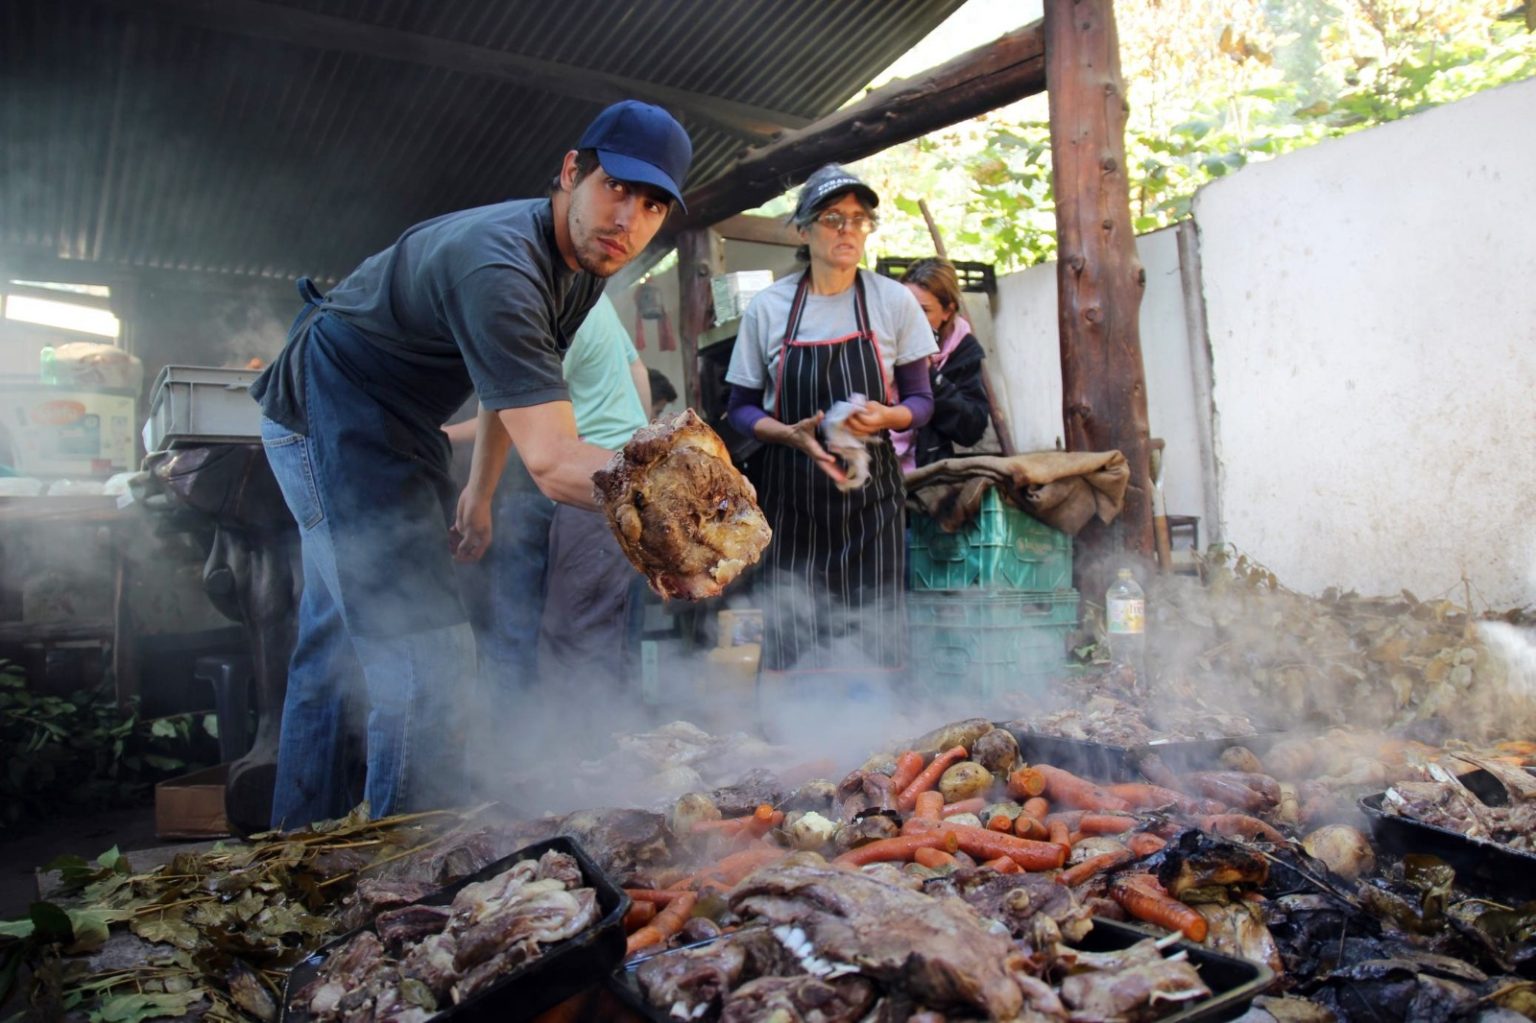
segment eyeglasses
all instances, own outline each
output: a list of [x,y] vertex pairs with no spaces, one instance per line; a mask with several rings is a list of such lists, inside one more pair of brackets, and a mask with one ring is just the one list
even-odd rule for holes
[[878,227],[878,219],[863,213],[854,214],[850,216],[834,210],[821,213],[814,220],[836,233],[840,233],[846,227],[860,235],[868,235]]

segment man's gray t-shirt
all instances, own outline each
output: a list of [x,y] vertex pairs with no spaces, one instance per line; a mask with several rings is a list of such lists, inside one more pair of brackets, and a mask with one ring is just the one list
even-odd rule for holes
[[[776,388],[789,314],[803,271],[782,277],[754,298],[744,313],[726,377],[727,382],[753,390],[763,389],[763,407],[771,412],[775,409]],[[894,367],[926,357],[938,351],[932,331],[916,299],[905,286],[881,275],[861,270],[871,329],[875,335],[888,390],[894,388]],[[836,295],[807,294],[797,336],[803,340],[824,340],[843,337],[857,331],[853,288]],[[873,400],[892,400],[892,395],[869,395]]]
[[[603,290],[603,279],[567,267],[557,248],[549,199],[512,201],[444,215],[411,227],[390,247],[368,258],[325,297],[323,308],[351,326],[380,353],[369,375],[369,390],[431,430],[440,427],[472,393],[490,410],[523,407],[568,399],[561,361],[572,337]],[[251,389],[266,416],[298,432],[305,432],[302,389],[305,331],[298,333]]]

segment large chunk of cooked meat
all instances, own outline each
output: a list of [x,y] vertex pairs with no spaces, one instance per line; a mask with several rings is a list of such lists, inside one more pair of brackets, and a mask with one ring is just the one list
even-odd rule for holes
[[758,560],[772,533],[744,477],[733,467],[723,441],[690,409],[640,430],[593,479],[597,494],[623,552],[661,596],[697,599],[718,595],[732,580]]
[[730,897],[730,906],[745,917],[759,917],[788,928],[786,940],[796,944],[808,971],[830,980],[844,972],[855,972],[906,993],[916,1001],[934,1008],[984,1013],[995,1019],[1012,1019],[1021,1009],[1023,996],[1011,973],[1019,958],[1005,933],[1001,935],[964,903],[954,898],[937,899],[886,883],[866,874],[808,862],[787,862],[758,870],[737,886]]

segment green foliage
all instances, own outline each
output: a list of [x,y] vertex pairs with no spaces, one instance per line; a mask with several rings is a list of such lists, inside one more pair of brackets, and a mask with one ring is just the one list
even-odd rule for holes
[[208,725],[213,716],[181,715],[145,721],[133,709],[122,711],[109,690],[80,691],[67,698],[30,691],[18,665],[0,661],[0,759],[7,765],[0,777],[0,827],[15,827],[27,821],[57,814],[63,805],[83,808],[119,805],[142,797],[156,780],[193,768],[192,756],[205,735],[217,735]]
[[[1116,5],[1126,92],[1132,107],[1125,138],[1127,179],[1134,230],[1142,234],[1187,218],[1197,189],[1246,165],[1407,116],[1499,85],[1536,76],[1536,36],[1521,19],[1499,18],[1509,5],[1468,0],[1266,0],[1122,0]],[[953,258],[993,262],[1004,272],[1053,258],[1056,244],[1049,139],[1043,103],[1032,103],[1030,117],[1004,110],[884,152],[855,166],[885,198],[881,231],[870,242],[871,255],[916,256],[934,250],[916,202],[926,199]]]
[[[342,929],[339,903],[353,890],[358,874],[387,866],[424,877],[441,841],[482,831],[479,811],[433,811],[371,820],[365,803],[346,817],[294,832],[262,834],[235,848],[181,853],[168,864],[137,874],[116,847],[91,861],[75,856],[59,858],[46,869],[62,871],[63,887],[50,894],[54,901],[33,903],[25,920],[0,921],[0,1004],[5,1003],[24,965],[31,973],[29,1018],[129,1023],[164,1018],[195,1018],[241,1023],[274,1020],[286,971]],[[156,944],[150,956],[103,971],[85,954],[101,946],[115,928]]]

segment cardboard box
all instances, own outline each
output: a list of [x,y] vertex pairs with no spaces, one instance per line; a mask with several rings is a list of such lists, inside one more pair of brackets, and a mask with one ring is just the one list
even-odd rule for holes
[[155,813],[156,835],[160,838],[205,838],[226,836],[232,833],[225,814],[225,793],[229,764],[223,764],[158,783],[155,788]]

